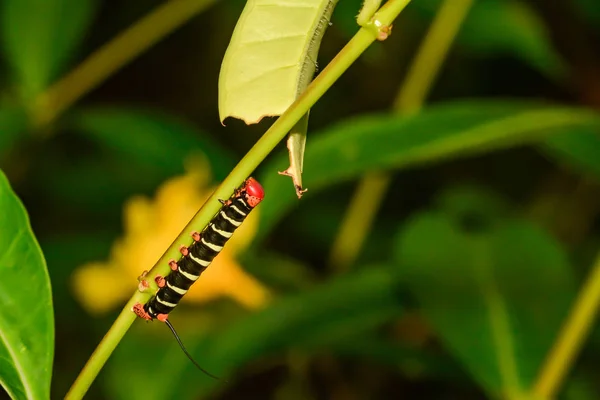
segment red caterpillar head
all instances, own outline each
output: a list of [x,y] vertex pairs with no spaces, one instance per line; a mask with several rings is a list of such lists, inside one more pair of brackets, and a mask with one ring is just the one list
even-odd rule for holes
[[263,200],[264,196],[264,190],[260,183],[256,180],[250,176],[245,182],[243,190],[246,192],[245,198],[247,202],[250,207],[255,207]]

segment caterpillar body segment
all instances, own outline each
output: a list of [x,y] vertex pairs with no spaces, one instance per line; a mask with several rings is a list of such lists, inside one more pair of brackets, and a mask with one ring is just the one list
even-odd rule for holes
[[223,206],[201,233],[196,232],[192,233],[193,242],[189,247],[183,246],[179,249],[182,255],[179,261],[171,260],[169,264],[171,271],[166,277],[158,276],[154,279],[159,287],[154,297],[143,305],[139,303],[134,305],[133,310],[139,317],[148,320],[156,319],[165,322],[169,314],[177,305],[193,284],[221,251],[234,232],[244,221],[248,215],[264,198],[264,190],[258,181],[250,177],[244,183],[228,200],[222,201]]

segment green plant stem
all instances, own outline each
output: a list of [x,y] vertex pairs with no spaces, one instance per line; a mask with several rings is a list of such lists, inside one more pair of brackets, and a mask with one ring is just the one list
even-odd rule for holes
[[51,86],[34,101],[32,112],[34,126],[40,127],[49,124],[84,95],[96,87],[122,67],[134,59],[167,35],[215,2],[215,0],[170,0],[161,5],[93,53],[68,74]]
[[380,7],[382,0],[365,0],[360,11],[356,18],[357,22],[359,26],[366,26],[371,22],[371,18]]
[[340,273],[345,272],[356,258],[358,253],[356,249],[362,249],[366,236],[364,232],[369,230],[370,226],[370,222],[374,220],[380,201],[389,185],[390,175],[384,172],[373,172],[361,180],[348,208],[346,217],[343,221],[340,231],[344,233],[344,240],[335,241],[330,253],[328,264],[334,268],[336,268],[335,272]]
[[[432,24],[411,66],[394,102],[394,111],[401,113],[406,113],[419,111],[432,85],[436,78],[454,39],[474,0],[445,0],[440,7]],[[338,272],[346,271],[355,261],[362,248],[366,236],[370,231],[374,220],[392,180],[390,173],[374,172],[365,174],[358,186],[354,194],[331,250],[329,258],[331,268]],[[367,204],[374,209],[368,211],[359,205]]]
[[562,328],[554,345],[550,351],[544,364],[532,389],[532,398],[547,399],[555,398],[557,392],[570,369],[585,340],[589,333],[598,311],[600,304],[600,254],[598,254],[590,275],[580,292],[570,313]]
[[[386,29],[411,0],[389,0],[374,17],[381,23],[379,28],[372,25],[360,29],[357,33],[310,85],[307,89],[265,133],[224,180],[178,236],[148,274],[149,278],[159,274],[165,276],[169,269],[168,260],[177,258],[180,244],[189,241],[189,232],[205,226],[221,207],[219,200],[229,198],[233,190],[245,180],[303,116],[368,47],[380,34],[379,29]],[[157,288],[153,279],[148,279],[150,288],[142,293],[135,293],[90,358],[71,388],[67,396],[68,399],[81,399],[109,357],[133,322],[135,317],[130,308],[136,303],[146,303]]]
[[449,50],[455,38],[473,3],[473,0],[445,0],[441,5],[429,30],[425,37],[418,53],[409,68],[403,84],[399,90],[393,105],[393,109],[398,112],[404,113],[419,112],[447,56]]
[[494,276],[493,268],[492,251],[489,244],[480,238],[473,238],[469,241],[472,248],[473,265],[477,266],[471,270],[481,289],[480,293],[482,301],[488,311],[487,315],[493,346],[498,350],[494,352],[499,374],[503,398],[510,399],[523,399],[519,376],[509,315],[506,304]]

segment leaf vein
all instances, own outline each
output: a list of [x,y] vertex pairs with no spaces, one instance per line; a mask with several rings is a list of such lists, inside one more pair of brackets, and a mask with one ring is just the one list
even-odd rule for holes
[[[21,380],[22,385],[27,395],[27,398],[34,398],[32,389],[25,369],[16,354],[14,347],[10,345],[11,343],[6,336],[4,329],[0,329],[0,339],[4,344],[8,352]],[[13,238],[7,249],[0,258],[0,265],[4,264],[7,257],[12,251],[26,232],[26,230],[21,226]],[[2,324],[5,326],[8,324]]]

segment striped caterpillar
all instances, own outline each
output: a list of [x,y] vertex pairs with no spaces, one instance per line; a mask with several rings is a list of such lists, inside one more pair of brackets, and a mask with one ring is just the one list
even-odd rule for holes
[[169,260],[171,271],[166,277],[156,275],[155,280],[159,287],[156,293],[146,304],[136,303],[132,311],[141,318],[149,321],[155,319],[166,323],[171,330],[184,352],[197,367],[210,376],[215,377],[204,370],[194,361],[185,348],[168,318],[169,313],[175,308],[194,282],[198,280],[203,271],[208,267],[247,216],[264,198],[264,190],[258,181],[251,177],[244,182],[227,201],[221,201],[222,207],[201,233],[192,232],[193,243],[188,247],[184,246],[180,247],[181,257],[179,261]]

